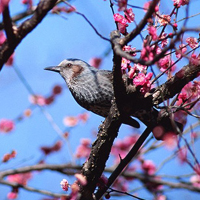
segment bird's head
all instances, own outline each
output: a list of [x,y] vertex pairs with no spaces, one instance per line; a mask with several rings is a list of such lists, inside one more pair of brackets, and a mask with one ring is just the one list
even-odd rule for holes
[[90,71],[92,67],[90,65],[83,61],[79,59],[65,59],[67,60],[63,60],[58,66],[48,67],[44,69],[60,73],[60,75],[64,78],[68,85],[70,84],[70,82],[76,79],[80,76]]

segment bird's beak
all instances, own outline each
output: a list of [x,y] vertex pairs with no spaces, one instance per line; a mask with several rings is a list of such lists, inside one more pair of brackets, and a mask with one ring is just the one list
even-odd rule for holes
[[46,70],[57,72],[60,72],[60,66],[53,66],[51,67],[47,67],[43,69]]

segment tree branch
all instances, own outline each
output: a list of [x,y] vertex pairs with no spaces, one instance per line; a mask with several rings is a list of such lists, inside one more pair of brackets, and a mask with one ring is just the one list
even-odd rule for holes
[[132,159],[138,152],[138,151],[141,147],[143,143],[149,135],[151,133],[152,129],[151,127],[147,127],[145,131],[141,135],[135,144],[123,160],[122,158],[119,164],[116,169],[112,172],[111,176],[110,176],[106,185],[103,189],[99,189],[96,194],[96,198],[99,199],[100,199],[107,190],[114,182],[121,173]]
[[9,44],[12,44],[12,42],[15,38],[14,31],[13,33],[12,21],[10,15],[9,8],[7,5],[4,9],[3,14],[3,21],[6,34],[7,38]]
[[57,1],[58,0],[41,0],[31,18],[25,21],[18,27],[16,31],[15,38],[12,42],[12,44],[9,44],[8,39],[6,40],[0,48],[0,70],[1,70],[4,64],[12,54],[13,53],[15,49],[25,36],[29,33],[41,22],[48,12],[50,10],[54,7]]
[[40,193],[41,194],[50,196],[59,198],[60,197],[67,197],[68,195],[63,194],[59,194],[51,192],[44,190],[38,189],[25,185],[23,185],[16,183],[3,180],[0,180],[0,184],[6,185],[9,186],[16,188],[21,188],[26,190],[32,192]]

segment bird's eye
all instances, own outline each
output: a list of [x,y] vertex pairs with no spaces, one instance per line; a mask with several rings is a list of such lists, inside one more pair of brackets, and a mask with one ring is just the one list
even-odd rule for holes
[[68,62],[67,67],[71,67],[72,65],[73,64],[69,63]]

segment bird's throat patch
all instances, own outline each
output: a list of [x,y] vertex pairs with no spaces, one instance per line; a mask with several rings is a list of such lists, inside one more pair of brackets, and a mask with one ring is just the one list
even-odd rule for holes
[[84,70],[82,66],[78,65],[73,65],[72,69],[73,71],[72,79],[73,78],[75,78]]

